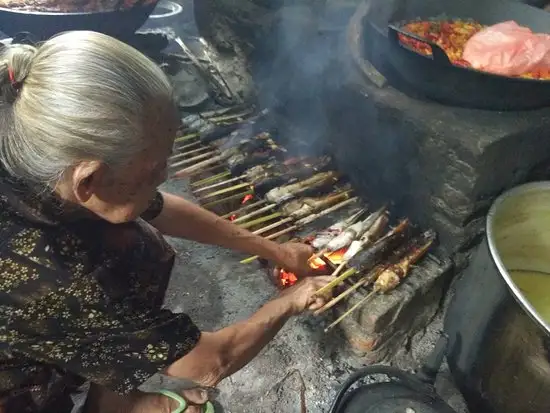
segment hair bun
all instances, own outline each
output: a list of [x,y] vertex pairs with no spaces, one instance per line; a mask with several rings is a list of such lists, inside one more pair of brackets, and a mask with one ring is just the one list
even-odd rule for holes
[[3,46],[0,50],[0,78],[1,100],[6,103],[13,103],[17,97],[20,88],[23,84],[29,73],[32,65],[33,59],[36,53],[37,49],[33,46],[26,44],[13,44]]

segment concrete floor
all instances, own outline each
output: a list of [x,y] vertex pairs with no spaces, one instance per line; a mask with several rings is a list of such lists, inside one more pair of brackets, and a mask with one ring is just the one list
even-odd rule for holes
[[[221,383],[219,401],[227,413],[274,413],[278,412],[293,413],[321,413],[327,411],[338,386],[361,362],[348,351],[347,344],[338,336],[323,333],[322,325],[326,322],[323,318],[306,315],[291,320],[259,356],[243,369]],[[227,250],[178,239],[170,239],[177,251],[178,259],[166,298],[166,306],[175,312],[187,312],[199,327],[206,331],[212,331],[246,318],[277,293],[276,288],[271,284],[263,270],[256,264],[246,266],[238,263],[239,255]],[[427,330],[412,340],[410,350],[396,356],[390,363],[406,369],[414,369],[431,350],[441,328],[441,321],[438,317]],[[460,413],[467,413],[463,402],[444,371],[438,381],[442,396]],[[189,198],[185,184],[180,181],[166,183],[164,190]]]

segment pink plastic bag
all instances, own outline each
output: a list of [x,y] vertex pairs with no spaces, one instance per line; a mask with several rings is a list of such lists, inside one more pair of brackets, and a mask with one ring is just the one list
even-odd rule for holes
[[550,70],[550,34],[535,34],[528,28],[520,26],[515,21],[508,21],[491,26],[477,33],[468,40],[463,53],[463,57],[473,68],[497,74],[509,76],[518,76],[529,72],[541,70]]

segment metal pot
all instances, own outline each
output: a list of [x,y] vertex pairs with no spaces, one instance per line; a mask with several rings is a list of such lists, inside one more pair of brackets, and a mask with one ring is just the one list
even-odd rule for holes
[[503,194],[495,201],[487,217],[485,238],[473,256],[469,266],[455,285],[455,294],[447,311],[445,329],[450,339],[448,359],[451,370],[465,398],[473,412],[493,413],[550,413],[550,319],[544,319],[518,287],[510,275],[521,271],[534,271],[548,278],[550,296],[550,182],[538,182],[517,187]]

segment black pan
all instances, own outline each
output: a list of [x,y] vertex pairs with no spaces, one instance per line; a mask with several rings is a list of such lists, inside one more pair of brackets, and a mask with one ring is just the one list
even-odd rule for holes
[[[423,56],[400,44],[398,37],[399,33],[413,37],[399,29],[404,23],[414,20],[443,19],[447,18],[472,19],[486,25],[490,25],[514,19],[518,24],[531,28],[535,32],[550,32],[550,13],[521,3],[502,0],[468,0],[452,1],[430,0],[398,0],[381,5],[380,0],[373,0],[377,7],[371,9],[366,24],[370,24],[376,32],[386,34],[382,36],[372,36],[372,30],[366,31],[371,33],[364,42],[383,41],[384,45],[377,45],[376,49],[385,54],[384,59],[409,87],[429,98],[448,104],[475,108],[497,110],[516,110],[531,109],[550,106],[550,81],[505,77],[452,65],[443,50],[432,44],[433,57]],[[424,39],[416,39],[427,43]]]
[[145,22],[154,9],[159,0],[150,1],[146,3],[142,0],[130,8],[105,12],[60,13],[52,12],[36,12],[5,8],[0,8],[0,31],[12,37],[21,32],[31,33],[38,40],[44,40],[58,33],[73,30],[88,30],[100,32],[115,37],[125,39],[137,31]]

